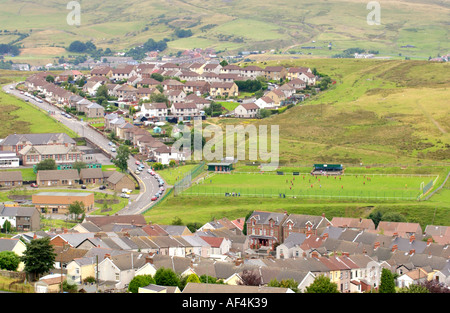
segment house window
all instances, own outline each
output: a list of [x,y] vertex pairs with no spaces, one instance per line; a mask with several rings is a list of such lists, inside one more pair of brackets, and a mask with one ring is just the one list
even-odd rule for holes
[[115,273],[115,277],[116,281],[119,281],[120,279],[120,273]]

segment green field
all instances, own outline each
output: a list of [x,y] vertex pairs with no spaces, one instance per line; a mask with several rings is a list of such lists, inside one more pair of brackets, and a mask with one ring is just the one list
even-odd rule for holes
[[433,176],[393,175],[362,174],[356,175],[348,174],[340,176],[316,176],[306,173],[295,175],[290,174],[278,175],[274,173],[235,173],[231,174],[217,174],[207,177],[198,184],[193,184],[192,187],[182,193],[186,195],[209,196],[216,196],[223,197],[227,193],[234,193],[242,197],[270,197],[291,198],[308,198],[376,200],[416,200],[421,193],[420,186],[422,182],[427,183],[437,177]]
[[16,133],[20,133],[24,134],[29,133],[57,133],[62,132],[66,133],[73,138],[78,136],[74,132],[51,117],[45,112],[30,104],[0,90],[0,123],[2,126],[0,129],[0,138],[3,138],[10,134]]

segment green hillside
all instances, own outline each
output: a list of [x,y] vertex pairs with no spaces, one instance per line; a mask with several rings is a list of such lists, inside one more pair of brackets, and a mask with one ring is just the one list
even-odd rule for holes
[[[66,8],[68,0],[30,0],[26,1],[0,0],[0,29],[9,31],[0,33],[0,42],[18,39],[10,33],[16,31],[30,35],[18,42],[26,48],[20,57],[27,60],[42,59],[66,54],[63,48],[75,40],[92,40],[98,47],[116,50],[126,49],[143,43],[150,38],[157,40],[170,39],[168,53],[189,48],[204,48],[211,47],[231,54],[241,50],[271,50],[326,56],[337,54],[348,48],[357,47],[368,50],[379,51],[381,55],[423,58],[448,53],[450,47],[448,39],[448,16],[450,7],[447,2],[435,0],[380,0],[381,12],[381,25],[367,25],[367,15],[371,12],[366,8],[367,2],[354,0],[304,1],[289,0],[271,1],[250,0],[246,1],[218,0],[204,1],[197,0],[139,1],[133,0],[81,1],[81,22],[80,26],[68,25],[67,16],[70,11]],[[191,30],[193,35],[187,38],[177,38],[174,33],[176,28]],[[407,45],[415,46],[411,48],[400,48]],[[316,49],[301,49],[306,46]],[[330,42],[333,49],[327,49]]]

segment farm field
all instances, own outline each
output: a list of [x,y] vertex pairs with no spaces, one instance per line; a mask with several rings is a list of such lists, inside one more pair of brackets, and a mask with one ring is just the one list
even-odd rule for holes
[[[367,20],[368,10],[366,4],[353,0],[306,1],[283,0],[276,2],[251,0],[242,2],[215,0],[210,1],[190,0],[157,1],[115,0],[82,2],[80,26],[70,25],[67,21],[68,10],[64,1],[35,0],[23,1],[1,0],[0,29],[25,33],[30,36],[18,42],[26,49],[37,48],[39,57],[27,57],[27,52],[21,59],[36,63],[46,62],[51,57],[58,57],[66,53],[58,50],[68,46],[72,41],[79,40],[83,41],[92,40],[96,46],[104,49],[108,47],[123,51],[143,43],[150,38],[157,40],[168,39],[169,53],[195,48],[213,48],[233,55],[238,51],[261,50],[327,57],[340,53],[346,49],[356,47],[368,50],[379,51],[380,55],[401,58],[407,57],[426,60],[430,56],[448,53],[449,48],[447,26],[448,6],[440,0],[379,1],[382,8],[381,25],[368,25]],[[187,38],[179,38],[173,33],[176,28],[190,29],[193,35]],[[46,48],[53,48],[53,55],[46,55]],[[331,42],[332,50],[327,48]]]

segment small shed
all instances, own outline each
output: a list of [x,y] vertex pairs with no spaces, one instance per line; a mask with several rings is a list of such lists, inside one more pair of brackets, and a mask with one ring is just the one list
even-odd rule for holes
[[208,171],[223,172],[230,172],[233,170],[232,165],[232,163],[228,163],[224,162],[222,163],[209,163],[207,164],[208,168]]

